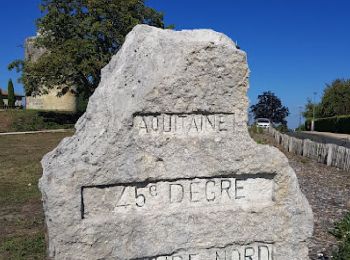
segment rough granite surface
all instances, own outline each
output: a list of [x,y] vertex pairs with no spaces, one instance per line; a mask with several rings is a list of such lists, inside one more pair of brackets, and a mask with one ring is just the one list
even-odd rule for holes
[[129,33],[123,46],[102,71],[102,81],[89,101],[86,113],[77,122],[75,135],[64,139],[57,148],[43,157],[42,164],[44,172],[39,184],[42,193],[49,240],[49,257],[56,259],[135,259],[204,260],[208,259],[257,260],[275,260],[308,259],[307,243],[313,232],[313,216],[310,206],[300,190],[297,178],[286,157],[274,147],[256,144],[249,136],[246,123],[248,102],[247,95],[249,71],[246,56],[227,36],[210,30],[176,31],[159,29],[144,25],[138,25]]

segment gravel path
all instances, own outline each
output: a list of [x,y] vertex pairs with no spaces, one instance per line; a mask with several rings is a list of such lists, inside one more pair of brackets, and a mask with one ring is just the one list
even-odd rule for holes
[[[336,168],[327,166],[313,161],[307,158],[295,155],[284,151],[279,147],[284,154],[288,157],[291,166],[296,172],[302,190],[309,202],[313,210],[314,216],[314,235],[310,244],[310,255],[311,259],[329,259],[327,258],[318,258],[317,255],[322,254],[326,257],[330,257],[333,250],[335,249],[336,241],[328,231],[334,227],[334,222],[339,221],[350,209],[350,172],[343,171]],[[266,134],[254,136],[254,139],[264,143],[273,144],[273,138]]]
[[350,200],[350,173],[339,170],[333,167],[328,167],[322,164],[317,163],[303,157],[296,156],[291,154],[286,154],[290,162],[298,177],[301,188],[312,207],[314,214],[315,227],[314,236],[310,245],[310,250],[312,259],[317,259],[315,256],[319,253],[329,256],[335,247],[336,241],[329,231],[333,226],[335,222],[341,219],[350,208],[349,198]]
[[73,129],[53,129],[49,130],[43,130],[35,131],[17,132],[0,132],[0,136],[12,135],[16,135],[33,134],[50,133],[60,133],[71,132],[75,130]]
[[340,134],[327,133],[309,132],[288,132],[287,134],[291,136],[296,137],[300,139],[309,139],[316,142],[323,143],[330,143],[350,148],[350,135]]

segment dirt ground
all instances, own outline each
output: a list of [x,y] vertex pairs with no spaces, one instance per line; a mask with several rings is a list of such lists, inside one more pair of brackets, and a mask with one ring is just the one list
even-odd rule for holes
[[0,110],[0,132],[3,132],[5,128],[6,129],[9,129],[12,121],[11,122],[11,118],[7,115],[9,114],[4,110]]
[[[277,147],[288,157],[291,166],[296,172],[301,188],[308,200],[313,210],[314,216],[314,235],[310,244],[310,255],[312,259],[323,259],[316,256],[322,254],[326,257],[330,257],[332,253],[336,248],[336,240],[329,232],[333,227],[335,222],[339,221],[346,213],[350,211],[350,172],[343,171],[333,167],[329,167],[323,164],[318,163],[304,157],[295,155],[284,151],[281,147]],[[256,134],[252,137],[259,143],[274,145],[274,141],[272,137],[267,134]]]

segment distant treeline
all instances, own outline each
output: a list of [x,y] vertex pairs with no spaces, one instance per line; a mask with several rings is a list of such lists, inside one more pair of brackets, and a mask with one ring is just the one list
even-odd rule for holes
[[314,117],[315,119],[315,131],[328,132],[342,133],[346,133],[350,134],[350,79],[336,79],[330,84],[326,84],[320,103],[312,103],[311,99],[308,99],[303,115],[306,119],[305,126],[306,130],[310,130],[311,126],[311,122]]
[[314,114],[316,118],[324,118],[345,115],[350,115],[350,79],[336,79],[330,84],[326,84],[326,88],[324,90],[320,103],[314,103],[308,98],[303,115],[306,119],[313,118]]

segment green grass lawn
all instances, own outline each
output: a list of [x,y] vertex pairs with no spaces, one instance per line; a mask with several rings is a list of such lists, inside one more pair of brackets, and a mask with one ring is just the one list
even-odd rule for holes
[[44,219],[41,200],[41,194],[38,188],[38,180],[42,174],[42,170],[40,161],[44,154],[52,150],[59,142],[63,138],[73,134],[71,133],[56,133],[21,135],[11,136],[0,136],[0,259],[45,259],[45,253],[46,249],[44,223]]

